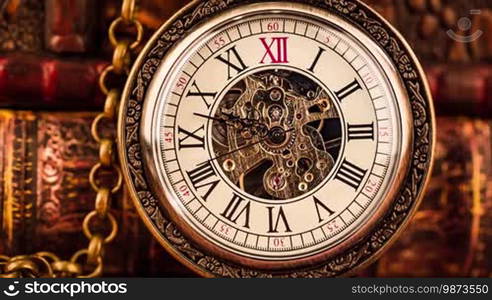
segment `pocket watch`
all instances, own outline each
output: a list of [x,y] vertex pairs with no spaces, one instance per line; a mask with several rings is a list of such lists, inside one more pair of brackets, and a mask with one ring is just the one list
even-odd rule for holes
[[155,33],[139,56],[128,78],[119,113],[118,136],[120,160],[127,187],[143,221],[159,242],[177,259],[200,275],[212,277],[319,277],[346,276],[375,259],[400,233],[418,206],[431,170],[435,128],[432,102],[424,73],[410,47],[389,23],[363,3],[353,0],[205,0],[192,2],[176,14]]

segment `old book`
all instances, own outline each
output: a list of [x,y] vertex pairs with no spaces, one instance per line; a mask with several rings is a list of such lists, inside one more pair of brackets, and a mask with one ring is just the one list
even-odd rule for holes
[[492,67],[489,65],[471,65],[462,66],[438,65],[426,68],[427,73],[436,109],[437,115],[454,115],[488,117],[492,116]]
[[102,107],[104,99],[98,85],[99,76],[108,62],[91,59],[84,60],[80,59],[58,59],[46,56],[19,54],[0,55],[0,107],[11,107],[16,109],[75,110],[80,111],[97,109]]
[[96,41],[97,11],[97,0],[45,0],[45,44],[48,49],[57,53],[84,53],[92,49]]
[[[445,1],[435,0],[431,1],[419,0],[362,0],[374,8],[398,28],[416,51],[419,58],[428,63],[482,63],[490,61],[492,54],[492,10],[489,2],[485,0],[475,1],[463,0]],[[80,49],[82,43],[74,42],[57,44],[52,38],[45,39],[46,35],[53,37],[64,37],[73,41],[85,36],[87,25],[87,16],[91,16],[94,12],[91,8],[95,8],[95,17],[91,20],[98,20],[95,35],[87,40],[88,44],[100,45],[107,40],[108,25],[119,12],[121,1],[111,0],[100,1],[92,0],[51,0],[47,1],[31,0],[10,0],[0,2],[0,51],[20,51],[41,52],[59,47],[69,49],[73,43]],[[139,5],[138,18],[151,33],[176,11],[191,1],[187,0],[140,0]],[[467,44],[451,38],[452,34],[464,37],[474,37],[480,33],[480,37]],[[57,27],[49,20],[50,16],[57,16],[57,24],[66,24],[73,25],[73,29]],[[468,18],[473,26],[466,31],[466,21],[459,23],[462,18]],[[65,14],[59,14],[59,8],[63,8]],[[98,5],[89,7],[94,2]],[[95,47],[98,50],[106,47]],[[42,43],[46,39],[48,43]]]
[[[97,111],[102,109],[104,98],[99,89],[98,77],[108,63],[100,60],[58,59],[44,56],[9,54],[0,57],[0,107],[6,107],[18,109],[69,110],[84,110]],[[429,81],[434,99],[437,114],[445,116],[456,116],[460,115],[488,117],[492,116],[492,68],[488,66],[430,66],[426,68]]]
[[492,127],[490,122],[469,119],[441,118],[438,122],[436,157],[435,167],[428,191],[419,210],[408,228],[394,246],[390,248],[373,268],[375,276],[392,277],[488,277],[492,276],[492,209],[492,154],[491,150],[492,134]]
[[[93,208],[95,195],[89,184],[88,177],[89,171],[98,158],[98,145],[91,139],[90,126],[95,113],[39,113],[2,110],[0,114],[0,179],[0,253],[9,255],[42,251],[51,251],[67,259],[75,251],[87,246],[87,241],[81,231],[83,217]],[[117,239],[107,248],[105,276],[190,276],[190,272],[170,258],[160,246],[156,245],[148,232],[141,223],[126,193],[123,192],[113,204],[113,212],[119,222],[119,233]]]
[[[96,80],[103,67],[111,58],[111,48],[107,39],[108,26],[120,13],[120,1],[110,0],[98,3],[94,0],[51,0],[47,1],[29,0],[4,1],[0,6],[0,107],[9,107],[17,109],[69,110],[100,110],[103,105]],[[380,13],[399,29],[415,50],[418,57],[426,64],[438,114],[451,116],[462,115],[488,117],[492,116],[492,67],[490,63],[492,44],[492,8],[488,5],[471,1],[425,1],[363,0]],[[189,0],[141,0],[137,12],[137,17],[146,27],[146,38],[175,12],[187,4]],[[475,13],[462,17],[469,19],[472,24],[470,32],[459,32],[459,15],[462,11]],[[465,37],[471,33],[480,33],[480,37],[468,43],[461,43],[451,37],[450,32]],[[48,56],[53,52],[59,54],[77,52],[79,57]],[[92,45],[100,45],[92,52],[86,52]],[[28,52],[29,56],[17,54]]]

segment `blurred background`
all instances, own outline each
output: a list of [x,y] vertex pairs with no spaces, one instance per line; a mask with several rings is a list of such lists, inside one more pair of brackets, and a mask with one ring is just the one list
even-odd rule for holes
[[[119,14],[120,0],[0,0],[0,254],[12,255],[48,250],[67,258],[75,250],[86,246],[86,240],[81,231],[83,216],[92,209],[95,196],[88,181],[88,172],[98,158],[98,146],[90,136],[90,124],[96,113],[102,109],[104,98],[98,89],[98,76],[111,59],[112,50],[107,35],[109,24]],[[492,276],[492,2],[488,0],[365,0],[395,26],[409,42],[424,65],[432,89],[437,115],[437,140],[435,169],[426,197],[411,224],[396,243],[376,262],[361,272],[359,276],[404,277],[430,276],[443,277]],[[188,277],[194,275],[164,252],[141,223],[126,192],[122,192],[118,202],[113,204],[120,226],[119,236],[106,251],[108,263],[105,276],[161,276]],[[141,0],[138,15],[148,37],[169,17],[189,1],[183,0]]]

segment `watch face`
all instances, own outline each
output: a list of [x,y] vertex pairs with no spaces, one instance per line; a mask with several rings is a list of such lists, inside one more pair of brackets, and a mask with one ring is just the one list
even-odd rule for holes
[[[243,4],[239,0],[236,7],[214,6],[211,1],[187,7],[192,14],[181,13],[183,27],[176,32],[168,23],[158,32],[138,61],[127,86],[120,128],[124,170],[138,207],[147,223],[160,241],[203,274],[236,276],[217,269],[217,265],[278,274],[294,274],[300,269],[334,266],[341,257],[357,254],[362,240],[368,245],[394,210],[403,212],[388,231],[381,233],[380,249],[414,211],[430,167],[432,144],[432,110],[419,68],[405,70],[372,35],[343,14],[299,3],[275,2]],[[367,255],[340,267],[340,271],[318,275],[338,275],[349,271],[375,255],[379,249],[367,249]],[[420,99],[411,94],[404,74],[413,75]],[[426,126],[425,148],[414,148],[423,136],[421,126]],[[414,177],[414,156],[420,162],[418,178]],[[355,2],[347,10],[368,9]],[[403,202],[405,192],[411,192],[409,204]],[[198,258],[189,256],[191,249],[197,251]],[[408,62],[407,68],[415,68],[416,61]],[[414,187],[414,191],[404,189],[407,184]],[[402,43],[396,35],[395,44]],[[411,102],[421,101],[420,107]]]

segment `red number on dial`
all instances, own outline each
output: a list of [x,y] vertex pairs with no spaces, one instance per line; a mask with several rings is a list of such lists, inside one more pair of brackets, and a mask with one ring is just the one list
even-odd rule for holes
[[179,187],[179,190],[183,196],[187,197],[191,195],[189,190],[187,186],[185,185],[183,185]]
[[268,31],[278,31],[280,26],[279,25],[277,22],[272,22],[274,23],[268,23],[267,28]]
[[284,247],[284,239],[282,238],[275,238],[273,241],[273,245],[276,247]]
[[183,90],[188,82],[188,80],[184,77],[180,77],[178,80],[177,84],[176,82],[176,87],[181,90]]

